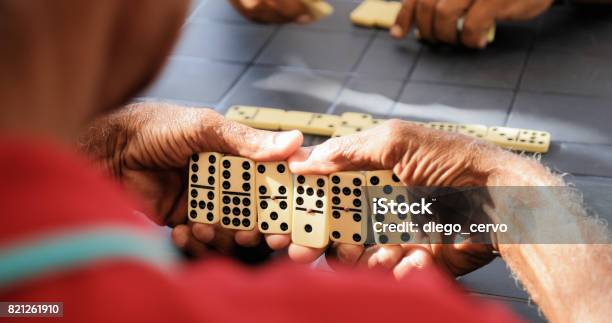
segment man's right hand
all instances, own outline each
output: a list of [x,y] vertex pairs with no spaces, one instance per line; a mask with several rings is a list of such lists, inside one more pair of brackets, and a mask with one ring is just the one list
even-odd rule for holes
[[[488,157],[493,155],[510,154],[494,146],[462,135],[447,133],[396,120],[391,120],[375,128],[353,135],[331,139],[318,146],[300,149],[289,159],[289,165],[292,172],[298,174],[328,174],[339,171],[360,170],[379,170],[392,169],[405,185],[433,187],[485,186],[495,167]],[[470,272],[486,264],[495,258],[493,245],[474,244],[467,242],[456,244],[437,244],[376,246],[366,249],[361,246],[342,244],[335,244],[330,252],[335,260],[345,264],[363,263],[370,267],[390,268],[399,279],[412,269],[435,263],[448,272],[456,276]],[[299,256],[301,262],[316,259],[323,251],[295,245],[291,245],[289,251],[290,257]],[[313,259],[305,259],[308,255]]]

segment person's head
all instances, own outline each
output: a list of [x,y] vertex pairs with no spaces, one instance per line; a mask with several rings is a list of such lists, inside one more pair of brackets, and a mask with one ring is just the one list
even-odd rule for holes
[[72,0],[5,0],[0,3],[0,103],[0,130],[12,132],[38,133],[47,135],[70,136],[88,120],[97,114],[118,107],[149,84],[158,72],[176,39],[187,12],[188,0],[159,1],[155,0],[106,0],[102,1]]

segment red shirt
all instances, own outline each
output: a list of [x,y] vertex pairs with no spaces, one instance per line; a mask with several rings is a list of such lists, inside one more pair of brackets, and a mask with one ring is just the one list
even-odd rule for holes
[[[101,176],[76,156],[52,145],[36,145],[18,141],[0,140],[0,261],[8,259],[7,251],[29,250],[31,254],[25,270],[14,267],[13,274],[0,275],[0,301],[64,301],[64,320],[78,322],[141,321],[152,322],[175,321],[243,322],[318,321],[341,322],[373,321],[492,322],[517,322],[516,317],[500,306],[471,297],[457,287],[455,282],[434,270],[418,270],[398,283],[389,275],[373,271],[354,270],[336,273],[321,272],[282,261],[259,267],[246,267],[227,259],[184,262],[157,252],[157,245],[167,241],[147,219],[133,211],[135,205],[115,183]],[[50,254],[59,250],[58,255],[46,260],[40,254]],[[69,243],[56,242],[67,236]]]

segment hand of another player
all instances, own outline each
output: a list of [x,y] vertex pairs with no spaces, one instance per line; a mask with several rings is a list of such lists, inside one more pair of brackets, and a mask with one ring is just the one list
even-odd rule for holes
[[[153,213],[151,217],[157,224],[173,226],[173,237],[176,244],[195,254],[200,254],[208,244],[227,252],[234,242],[244,246],[256,246],[261,238],[259,231],[236,231],[223,229],[218,226],[187,222],[187,183],[189,158],[195,152],[211,151],[246,157],[258,161],[269,161],[284,160],[301,146],[303,137],[299,131],[283,132],[273,132],[257,130],[225,119],[217,113],[209,109],[186,108],[162,103],[142,103],[131,105],[117,112],[96,121],[83,136],[82,147],[104,169],[112,173],[128,191],[135,192]],[[291,239],[285,235],[268,235],[265,239],[272,248],[286,247]]]
[[288,23],[292,22],[305,23],[315,20],[306,6],[299,0],[230,0],[230,2],[245,18],[262,23]]
[[[472,48],[484,48],[487,44],[487,33],[494,25],[496,21],[502,21],[525,20],[533,18],[541,14],[552,4],[553,0],[417,0],[404,0],[402,8],[397,18],[396,23],[391,29],[391,35],[397,38],[402,38],[409,32],[413,25],[418,29],[421,38],[429,41],[453,44],[461,43]],[[463,30],[458,34],[457,27],[457,22],[460,17],[464,17]]]
[[[334,172],[356,170],[393,170],[405,185],[434,187],[441,186],[484,186],[490,173],[488,154],[505,153],[498,148],[462,135],[443,132],[396,120],[391,120],[379,126],[357,134],[343,137],[333,138],[317,146],[299,149],[289,160],[290,170],[297,174],[329,174]],[[359,263],[372,267],[386,268],[393,271],[397,277],[401,277],[413,268],[435,263],[455,275],[465,274],[489,262],[495,257],[491,245],[462,243],[458,244],[414,244],[379,246],[374,246],[364,250],[363,246],[344,244],[335,244],[327,253],[338,262],[352,265]],[[299,261],[304,262],[316,259],[324,251],[291,244],[288,255]]]

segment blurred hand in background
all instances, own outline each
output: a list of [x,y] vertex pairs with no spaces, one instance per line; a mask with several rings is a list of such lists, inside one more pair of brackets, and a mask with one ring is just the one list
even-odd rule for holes
[[288,23],[292,22],[307,23],[314,20],[314,18],[307,7],[299,0],[230,0],[230,3],[247,19],[263,23]]

